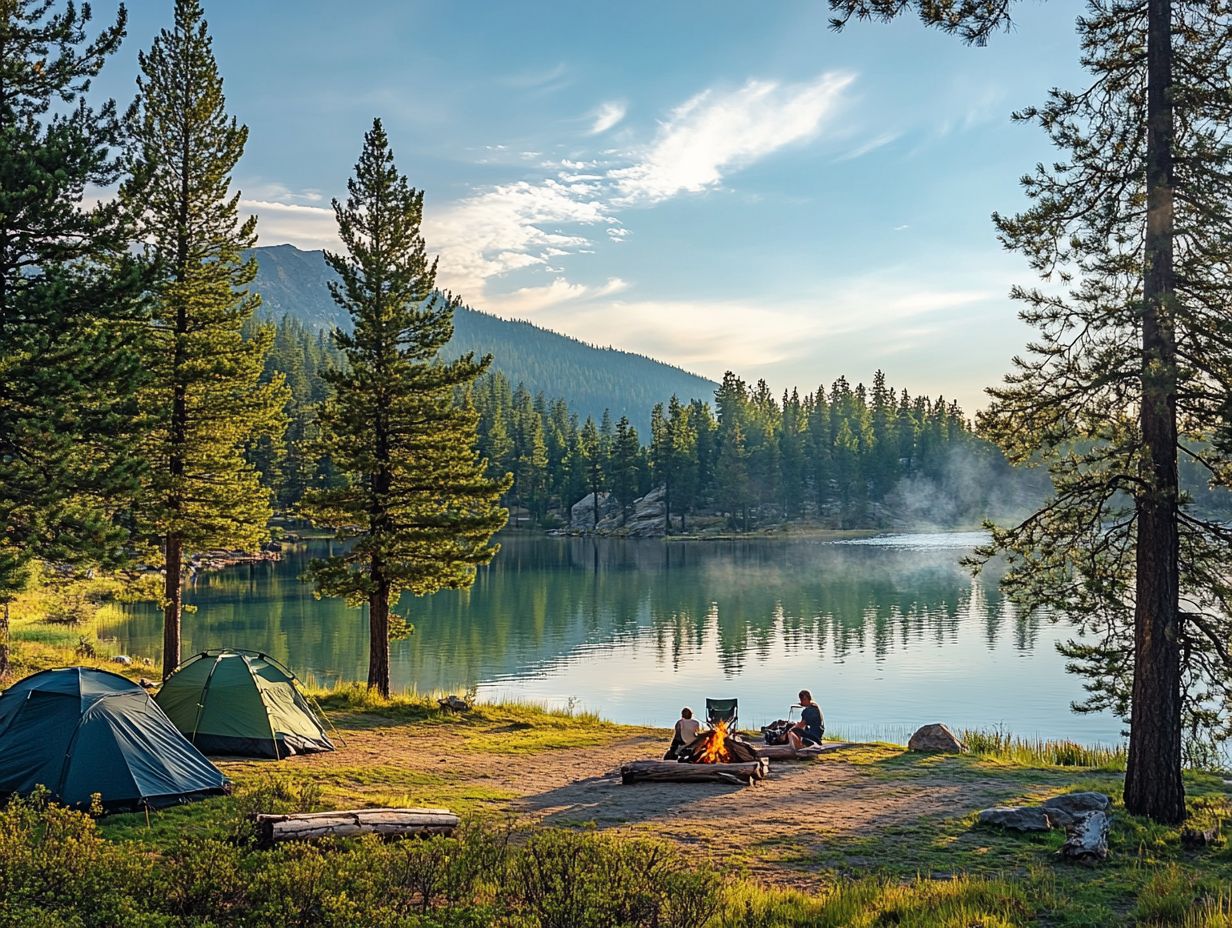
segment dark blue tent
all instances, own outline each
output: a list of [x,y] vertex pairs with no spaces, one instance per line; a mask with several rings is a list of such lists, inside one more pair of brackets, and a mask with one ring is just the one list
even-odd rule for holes
[[224,792],[227,783],[221,772],[178,732],[155,702],[140,686],[115,673],[87,668],[69,668],[44,671],[25,678],[0,695],[0,798],[15,794],[27,794],[42,784],[58,802],[71,806],[86,806],[97,792],[106,811],[163,806]]

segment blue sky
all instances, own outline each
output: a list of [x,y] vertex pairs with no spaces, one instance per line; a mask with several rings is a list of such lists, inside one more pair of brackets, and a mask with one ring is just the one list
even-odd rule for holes
[[[897,387],[958,398],[969,412],[984,404],[983,387],[998,380],[1029,337],[1006,295],[1012,283],[1032,281],[1024,261],[998,245],[988,216],[1023,206],[1017,178],[1051,153],[1039,129],[1010,122],[1011,110],[1043,100],[1049,87],[1079,85],[1074,2],[1022,3],[1016,29],[979,50],[905,20],[893,25],[855,24],[840,36],[829,31],[823,2],[460,3],[401,0],[204,0],[231,111],[251,128],[249,146],[235,176],[245,207],[259,214],[261,243],[335,246],[330,198],[342,193],[373,115],[383,117],[400,167],[426,194],[425,237],[440,258],[440,281],[479,309],[532,321],[592,342],[642,352],[716,378],[729,368],[775,387],[812,388],[841,374],[867,382],[879,367]],[[170,18],[170,0],[132,0],[128,42],[96,87],[127,102],[132,93],[136,54]],[[95,2],[100,19],[114,6]]]

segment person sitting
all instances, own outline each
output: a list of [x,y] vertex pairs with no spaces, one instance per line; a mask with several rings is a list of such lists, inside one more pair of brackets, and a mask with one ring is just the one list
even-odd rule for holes
[[808,690],[801,690],[798,695],[800,704],[802,708],[801,719],[788,731],[788,739],[794,749],[799,750],[803,747],[817,745],[821,743],[824,732],[824,717],[820,708],[813,700]]
[[674,726],[672,742],[663,759],[670,760],[675,758],[679,749],[689,744],[699,736],[701,728],[700,722],[694,719],[692,709],[685,706],[681,711],[681,717]]

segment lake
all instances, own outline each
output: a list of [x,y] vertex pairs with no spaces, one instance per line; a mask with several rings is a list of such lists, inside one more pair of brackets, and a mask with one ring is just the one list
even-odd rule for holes
[[[854,541],[767,540],[691,542],[509,536],[493,565],[480,571],[472,591],[405,600],[397,610],[415,625],[414,635],[391,646],[393,687],[461,692],[474,687],[482,699],[528,699],[595,710],[614,721],[671,725],[684,704],[701,711],[706,697],[738,697],[742,726],[756,726],[786,715],[798,689],[809,688],[825,711],[828,729],[851,738],[904,738],[919,724],[936,721],[974,727],[1005,725],[1016,734],[1108,743],[1120,740],[1121,723],[1108,715],[1075,715],[1068,705],[1083,695],[1080,680],[1068,674],[1054,644],[1074,634],[1067,624],[1019,614],[998,588],[995,570],[974,580],[957,562],[982,537],[977,533],[882,536]],[[184,617],[184,654],[224,645],[266,651],[290,665],[300,676],[320,682],[365,679],[367,664],[366,614],[337,600],[316,600],[299,578],[308,560],[329,550],[327,541],[287,551],[282,561],[200,575],[185,593],[197,611]],[[152,604],[125,606],[123,618],[108,631],[127,654],[159,657],[161,613]]]

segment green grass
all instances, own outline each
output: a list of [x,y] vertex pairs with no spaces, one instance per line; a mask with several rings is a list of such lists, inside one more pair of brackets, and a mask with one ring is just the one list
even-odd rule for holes
[[986,729],[963,729],[960,736],[969,751],[981,757],[992,758],[1026,766],[1049,767],[1080,767],[1124,771],[1127,753],[1123,746],[1083,745],[1066,740],[1025,739],[1014,736],[1003,728]]

